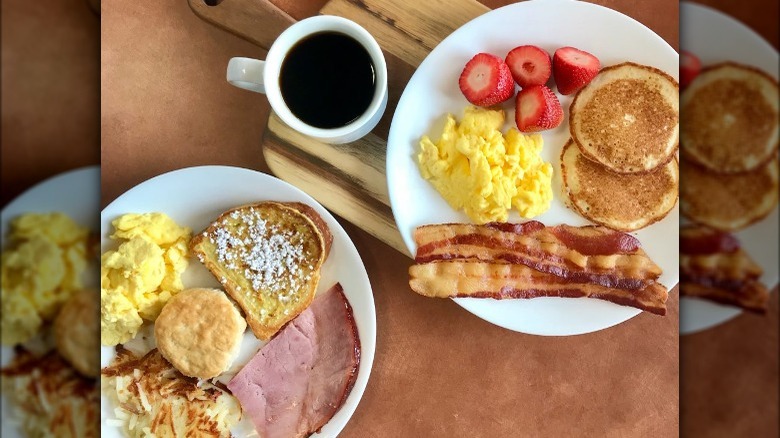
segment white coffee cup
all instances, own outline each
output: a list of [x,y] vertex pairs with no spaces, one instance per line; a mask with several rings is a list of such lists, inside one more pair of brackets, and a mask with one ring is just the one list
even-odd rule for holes
[[[337,144],[354,141],[366,135],[375,127],[385,111],[388,96],[387,87],[387,69],[383,54],[378,44],[368,31],[354,22],[344,18],[335,16],[322,15],[305,19],[294,24],[283,32],[273,43],[264,61],[251,58],[235,57],[230,60],[227,69],[227,81],[234,86],[266,95],[273,110],[286,124],[297,131],[325,142]],[[365,48],[371,58],[374,68],[374,92],[372,100],[363,114],[353,121],[343,126],[325,129],[309,125],[295,116],[284,101],[279,82],[281,68],[287,54],[299,41],[313,34],[321,32],[338,32],[351,37]]]

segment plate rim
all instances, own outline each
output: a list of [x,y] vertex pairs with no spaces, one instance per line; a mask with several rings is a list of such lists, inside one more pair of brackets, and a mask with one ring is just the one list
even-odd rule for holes
[[[43,193],[48,186],[73,178],[86,181],[87,179],[97,177],[98,183],[100,179],[100,165],[87,165],[66,170],[56,174],[48,176],[25,189],[6,204],[0,211],[0,246],[4,246],[6,242],[6,234],[11,218],[9,214],[28,212],[35,212],[56,211],[45,208],[34,210],[27,210],[20,207],[29,201],[29,197],[35,195],[39,192]],[[23,436],[15,419],[9,419],[5,416],[11,414],[11,404],[4,394],[0,394],[0,415],[3,419],[1,429],[3,435],[7,434],[11,437],[19,437]],[[13,356],[13,347],[2,345],[0,351],[1,366],[6,366],[6,361],[10,361]],[[88,227],[92,231],[97,232],[97,229],[92,229],[89,224],[79,223],[80,226]],[[101,189],[97,186],[94,194],[99,198]],[[99,209],[99,200],[95,204]]]
[[[680,296],[680,311],[681,315],[680,332],[681,336],[691,335],[710,330],[732,321],[746,312],[740,308],[684,296]],[[684,21],[683,16],[686,12],[698,18],[705,16],[707,21],[714,19],[726,22],[738,29],[740,34],[764,51],[773,53],[777,61],[780,52],[761,35],[739,19],[709,6],[684,0],[680,4],[680,21],[682,26]],[[689,325],[684,323],[687,318],[683,317],[684,308],[692,305],[704,310],[710,309],[722,313],[715,318],[702,322],[697,322]],[[766,217],[742,230],[737,230],[734,234],[740,233],[777,216],[777,212],[773,211]],[[770,294],[780,283],[776,283],[769,288]],[[778,80],[778,71],[768,73]],[[681,50],[683,40],[687,39],[681,31]],[[739,62],[743,64],[753,65],[749,63]],[[776,205],[775,210],[780,208]]]
[[[348,398],[355,394],[355,401],[353,406],[348,406],[346,401],[333,416],[323,427],[331,423],[337,414],[347,407],[346,417],[341,424],[335,423],[335,433],[339,434],[352,418],[364,396],[369,381],[375,358],[376,350],[377,325],[376,320],[376,305],[370,279],[361,256],[352,239],[343,227],[328,209],[311,196],[296,186],[273,175],[247,167],[215,164],[197,165],[174,169],[151,177],[133,186],[118,196],[101,210],[100,215],[101,237],[101,248],[107,236],[102,228],[104,223],[104,212],[116,209],[123,197],[128,196],[137,189],[159,183],[166,178],[174,178],[185,174],[216,171],[249,175],[253,178],[259,178],[272,180],[283,185],[302,198],[320,213],[324,212],[326,222],[331,222],[337,224],[336,230],[331,227],[335,239],[338,234],[342,234],[346,238],[342,242],[360,263],[359,270],[356,274],[364,277],[366,289],[363,293],[370,306],[370,313],[366,321],[369,333],[359,333],[361,346],[360,363],[355,383]],[[101,387],[101,426],[105,427],[104,408],[110,407],[107,397],[103,397],[103,391]],[[321,431],[311,436],[315,437],[323,436]],[[112,348],[101,344],[101,351],[106,348]],[[365,370],[359,370],[365,362]],[[117,436],[125,436],[119,431]],[[350,303],[354,313],[355,306]],[[265,195],[257,198],[267,198]],[[369,349],[365,348],[368,343]]]
[[[397,119],[401,117],[399,109],[407,98],[409,86],[421,68],[431,60],[430,55],[441,46],[445,45],[452,39],[461,37],[454,34],[461,33],[465,29],[478,26],[477,22],[488,19],[491,15],[496,15],[510,9],[521,9],[543,4],[547,7],[579,7],[595,11],[599,14],[606,14],[625,22],[643,33],[645,37],[654,39],[664,51],[668,51],[670,56],[676,56],[679,60],[679,53],[665,40],[653,30],[649,28],[639,21],[619,11],[598,4],[569,0],[537,0],[511,4],[494,9],[474,18],[461,26],[446,37],[431,51],[417,68],[404,89],[394,113],[388,137],[388,157],[391,150],[402,149],[401,142],[396,137],[400,135],[395,128]],[[641,310],[632,308],[626,311],[626,317],[599,328],[572,331],[567,333],[557,333],[525,329],[520,330],[495,321],[486,319],[483,315],[478,315],[464,304],[476,300],[473,298],[454,298],[453,301],[470,313],[490,323],[506,329],[532,335],[557,337],[582,335],[608,329],[614,327],[631,319],[640,314]],[[388,196],[395,223],[410,254],[414,254],[416,246],[413,242],[411,235],[407,236],[399,225],[396,213],[402,200],[403,196],[397,193],[401,189],[390,182],[391,175],[395,173],[391,161],[387,160],[385,169],[388,188]],[[675,214],[679,212],[679,200],[670,213]],[[671,292],[679,283],[679,274],[676,283],[667,289]],[[542,300],[550,297],[534,299]]]

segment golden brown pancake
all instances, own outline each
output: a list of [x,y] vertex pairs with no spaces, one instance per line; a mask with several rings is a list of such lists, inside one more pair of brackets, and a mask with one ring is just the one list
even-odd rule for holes
[[678,195],[679,172],[677,160],[673,159],[655,171],[635,174],[618,174],[608,170],[605,166],[587,159],[571,139],[563,148],[561,156],[561,164],[564,187],[574,208],[583,216],[596,223],[621,231],[633,231],[647,226],[665,217],[676,203]]
[[577,93],[570,107],[570,133],[584,155],[618,173],[637,173],[648,172],[671,161],[678,147],[679,133],[679,86],[672,77],[657,69],[629,62],[604,68],[593,81]]
[[681,142],[683,154],[692,161],[717,173],[733,173],[749,171],[760,166],[772,157],[778,146],[778,82],[763,72],[754,68],[733,63],[723,63],[705,69],[691,84],[681,96],[682,125],[681,130]]
[[716,174],[683,158],[681,164],[681,213],[693,221],[723,231],[739,230],[767,216],[778,203],[778,160],[775,158],[754,171],[737,174]]

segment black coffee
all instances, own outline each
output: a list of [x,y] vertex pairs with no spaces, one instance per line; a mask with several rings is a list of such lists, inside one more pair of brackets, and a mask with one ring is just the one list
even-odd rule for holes
[[307,124],[315,127],[328,129],[345,126],[356,119],[366,111],[373,97],[375,80],[374,66],[367,50],[359,43],[349,36],[335,32],[322,32],[313,34],[297,43],[288,53],[282,64],[280,76],[280,87],[283,99],[294,115]]

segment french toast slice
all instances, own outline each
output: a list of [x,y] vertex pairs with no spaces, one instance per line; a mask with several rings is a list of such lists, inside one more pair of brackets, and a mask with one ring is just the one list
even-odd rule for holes
[[681,130],[681,151],[686,158],[714,172],[721,173],[737,173],[749,171],[759,168],[777,153],[780,126],[778,118],[780,112],[780,102],[778,98],[778,81],[757,68],[730,62],[725,62],[707,68],[701,72],[681,96],[682,123]]
[[675,206],[678,198],[679,178],[679,169],[677,160],[673,159],[652,172],[632,174],[618,174],[608,170],[605,166],[587,159],[573,141],[569,140],[562,150],[561,157],[561,166],[564,191],[573,206],[581,215],[598,224],[624,232],[637,230],[650,225],[664,218]]
[[223,285],[226,291],[242,309],[248,325],[258,339],[269,340],[287,323],[307,308],[315,296],[320,276],[320,270],[329,253],[333,237],[324,220],[310,207],[301,203],[287,203],[266,201],[234,208],[223,213],[203,231],[191,240],[190,249]]
[[649,172],[673,160],[679,141],[679,85],[671,76],[653,67],[627,62],[602,69],[592,82],[579,91],[570,105],[570,134],[584,155],[618,173],[638,173]]

